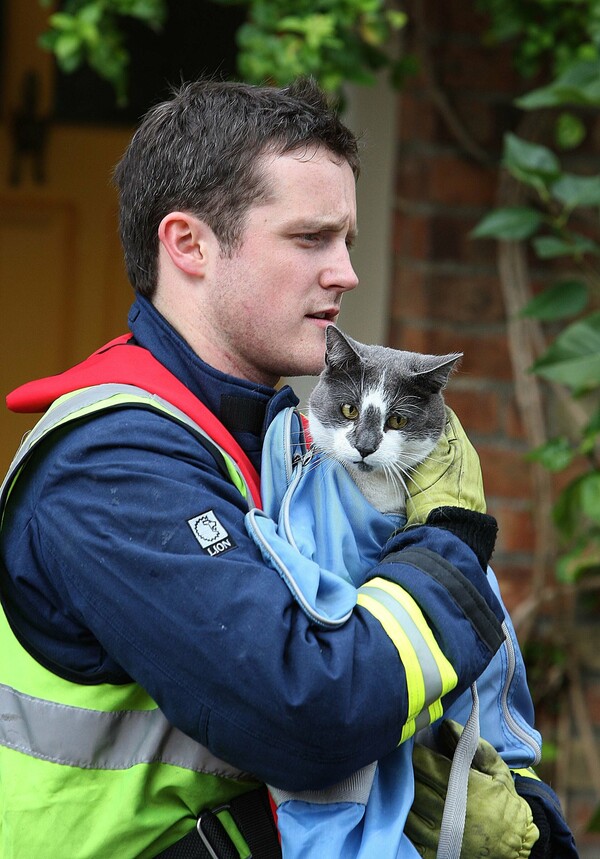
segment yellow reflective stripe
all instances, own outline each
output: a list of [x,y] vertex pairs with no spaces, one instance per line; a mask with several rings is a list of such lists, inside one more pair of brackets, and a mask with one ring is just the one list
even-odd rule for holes
[[[132,405],[140,405],[151,408],[194,428],[217,448],[223,456],[230,479],[246,501],[249,497],[249,491],[244,478],[232,457],[210,437],[208,433],[188,415],[161,398],[135,386],[127,385],[105,384],[82,388],[59,397],[50,407],[31,432],[27,435],[19,449],[8,475],[9,482],[4,489],[4,501],[9,497],[23,464],[17,464],[27,456],[28,452],[52,431],[70,422],[114,407]],[[73,400],[76,404],[75,408],[69,408],[68,403]]]
[[458,680],[455,670],[440,648],[431,629],[418,605],[408,592],[404,590],[401,586],[383,578],[375,578],[367,583],[368,588],[379,588],[403,606],[417,627],[434,659],[440,674],[442,685],[442,696],[456,687]]
[[400,742],[404,742],[418,730],[439,719],[443,713],[441,698],[457,685],[458,679],[455,671],[441,650],[417,603],[402,587],[385,579],[378,578],[370,581],[359,589],[357,601],[379,621],[396,648],[405,669],[408,701],[407,720],[402,730]]
[[430,705],[429,710],[429,714],[430,718],[429,722],[430,724],[436,721],[443,715],[443,708],[440,698]]
[[425,706],[425,686],[417,655],[408,637],[396,619],[390,611],[375,599],[360,590],[357,597],[357,602],[373,615],[379,621],[396,648],[405,669],[409,708],[408,719],[403,729],[400,743],[407,739],[405,732],[408,726],[412,725],[411,736],[414,731],[414,720],[416,716]]
[[532,768],[511,768],[511,772],[518,775],[540,781],[542,781]]
[[[244,499],[248,499],[249,490],[236,465],[229,455],[221,448],[218,448],[223,456],[227,469],[231,481],[238,490]],[[217,447],[218,447],[214,441],[213,443]]]

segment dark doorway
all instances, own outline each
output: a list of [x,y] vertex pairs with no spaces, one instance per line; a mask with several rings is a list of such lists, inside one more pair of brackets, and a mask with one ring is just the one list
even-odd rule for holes
[[168,5],[168,17],[162,32],[155,33],[135,19],[122,19],[131,58],[129,73],[128,104],[123,107],[117,106],[112,86],[86,66],[71,74],[57,72],[53,120],[61,122],[133,124],[153,104],[166,98],[171,85],[207,75],[225,79],[235,77],[236,59],[235,33],[245,19],[245,7],[227,5],[223,6],[204,0],[169,0]]

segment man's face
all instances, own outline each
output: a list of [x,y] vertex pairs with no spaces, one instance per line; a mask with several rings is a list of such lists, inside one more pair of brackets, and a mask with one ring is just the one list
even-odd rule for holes
[[273,385],[279,377],[320,373],[324,362],[324,332],[327,325],[336,321],[343,293],[357,286],[358,280],[350,261],[349,248],[356,234],[355,180],[350,166],[324,147],[305,152],[266,157],[264,164],[267,185],[271,192],[266,202],[251,208],[245,219],[241,245],[230,256],[220,255],[212,272],[208,312],[210,316],[209,352],[201,356],[222,370],[251,381]]

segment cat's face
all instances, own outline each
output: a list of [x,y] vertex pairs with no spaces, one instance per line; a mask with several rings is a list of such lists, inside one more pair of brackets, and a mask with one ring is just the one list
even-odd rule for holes
[[424,355],[357,343],[331,325],[326,331],[327,365],[309,399],[309,426],[316,448],[345,465],[360,485],[372,475],[382,471],[391,480],[400,480],[429,455],[442,433],[445,421],[444,403],[441,392],[460,354],[441,356]]

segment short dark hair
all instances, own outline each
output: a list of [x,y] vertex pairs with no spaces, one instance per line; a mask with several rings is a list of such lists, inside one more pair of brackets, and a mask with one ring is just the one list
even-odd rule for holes
[[340,120],[324,94],[313,80],[302,78],[285,88],[261,87],[241,83],[206,80],[183,84],[171,99],[150,108],[113,174],[120,196],[120,231],[129,279],[137,292],[151,298],[157,286],[158,227],[165,214],[179,210],[190,212],[207,223],[214,232],[224,252],[231,253],[242,238],[245,215],[251,206],[266,198],[269,190],[261,168],[261,156],[268,152],[279,155],[313,145],[324,146],[349,163],[355,175],[360,171],[356,137]]

